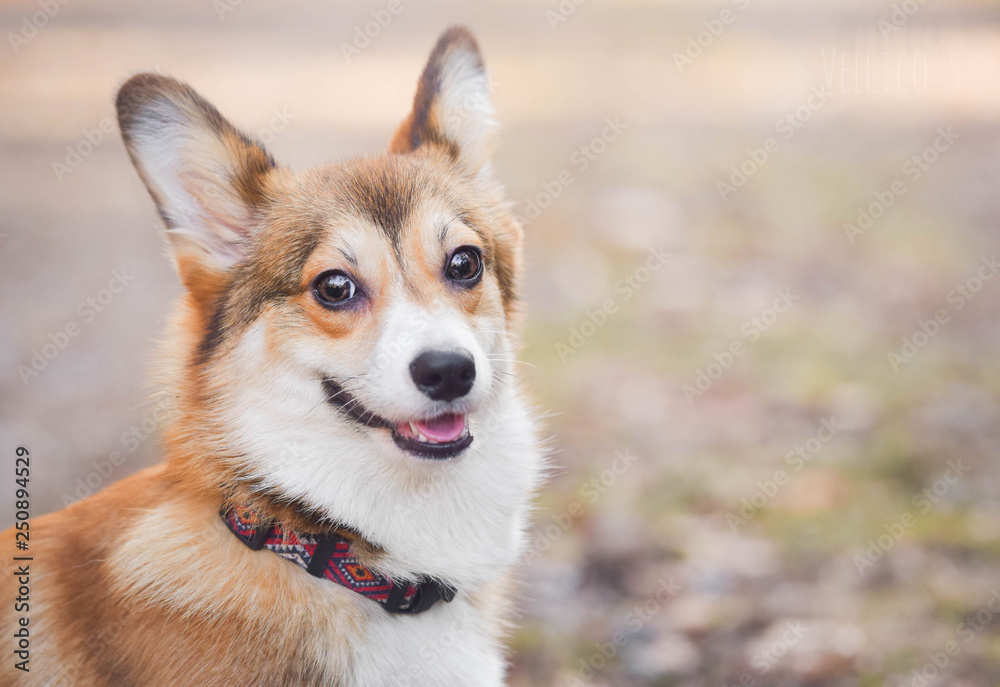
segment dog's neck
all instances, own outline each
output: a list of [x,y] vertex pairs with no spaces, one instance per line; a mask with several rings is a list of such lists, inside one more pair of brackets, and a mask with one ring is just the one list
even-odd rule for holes
[[[279,523],[296,532],[311,534],[337,534],[354,541],[363,542],[364,538],[349,525],[332,519],[318,509],[305,503],[301,500],[273,489],[267,489],[251,483],[231,483],[220,491],[221,501],[221,510],[227,510],[233,507],[247,508],[260,515],[263,520],[274,523]],[[368,548],[374,552],[378,550],[377,546],[369,544]]]
[[266,462],[270,456],[241,450],[229,458],[206,459],[210,446],[218,447],[217,441],[206,441],[204,446],[192,446],[193,437],[219,434],[185,431],[183,419],[167,432],[168,446],[172,437],[187,445],[174,451],[175,474],[195,489],[207,494],[219,505],[249,505],[273,520],[305,533],[336,532],[358,543],[366,563],[389,577],[402,579],[437,578],[459,589],[472,589],[489,583],[515,562],[523,548],[529,498],[540,478],[542,459],[535,437],[534,422],[515,392],[506,402],[485,412],[475,425],[476,441],[458,460],[443,464],[402,462],[391,470],[381,466],[365,443],[343,446],[336,468],[330,462],[330,446],[319,431],[297,435],[300,445],[293,461]]
[[458,590],[430,579],[414,581],[388,579],[364,562],[366,542],[346,537],[333,531],[321,533],[307,533],[291,529],[286,525],[272,520],[251,508],[243,506],[223,508],[220,515],[234,536],[254,551],[264,549],[297,565],[311,576],[330,581],[381,605],[386,612],[416,614],[429,610],[439,601],[451,602]]

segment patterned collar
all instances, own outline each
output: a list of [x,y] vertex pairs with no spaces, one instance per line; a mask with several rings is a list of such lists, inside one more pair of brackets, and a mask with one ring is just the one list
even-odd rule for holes
[[416,614],[429,610],[439,599],[449,603],[457,593],[453,587],[434,581],[425,581],[418,584],[396,583],[362,564],[351,554],[349,540],[337,534],[320,535],[294,532],[281,524],[264,521],[257,512],[247,507],[237,506],[221,512],[222,518],[231,531],[252,550],[267,549],[305,569],[310,575],[329,580],[381,604],[388,613]]

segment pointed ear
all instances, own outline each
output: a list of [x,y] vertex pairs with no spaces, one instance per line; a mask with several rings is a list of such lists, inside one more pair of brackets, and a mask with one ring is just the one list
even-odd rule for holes
[[173,252],[183,281],[191,291],[223,277],[227,271],[246,257],[247,242],[261,206],[266,200],[266,177],[276,164],[262,146],[239,131],[212,106],[187,85],[170,78],[152,74],[139,74],[128,80],[119,91],[116,102],[120,129],[131,159],[153,198],[166,224]]
[[424,146],[438,146],[470,174],[476,175],[487,168],[492,150],[496,124],[493,118],[494,111],[490,98],[490,84],[477,43],[471,33],[463,27],[452,27],[441,36],[432,52],[418,84],[412,112],[396,131],[390,146],[390,152],[409,152]]

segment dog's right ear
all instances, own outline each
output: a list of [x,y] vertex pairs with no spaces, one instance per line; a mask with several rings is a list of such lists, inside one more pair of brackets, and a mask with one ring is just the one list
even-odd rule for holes
[[212,106],[187,85],[170,78],[153,74],[139,74],[128,80],[120,89],[116,102],[120,130],[133,163],[152,196],[167,227],[172,249],[182,280],[193,295],[211,297],[211,293],[198,293],[216,288],[231,268],[246,258],[248,240],[267,196],[267,175],[276,167],[273,159],[261,146],[235,128]]

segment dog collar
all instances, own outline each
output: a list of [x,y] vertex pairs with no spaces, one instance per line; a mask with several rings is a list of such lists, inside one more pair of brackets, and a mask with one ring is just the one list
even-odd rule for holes
[[250,508],[238,506],[223,511],[220,516],[236,537],[253,550],[267,549],[305,569],[312,576],[328,580],[381,604],[388,613],[416,614],[429,610],[439,599],[449,603],[457,593],[453,587],[434,581],[427,581],[416,584],[399,584],[361,564],[350,552],[350,540],[336,534],[324,535],[294,532],[281,524],[266,521]]

